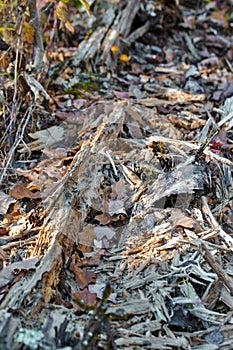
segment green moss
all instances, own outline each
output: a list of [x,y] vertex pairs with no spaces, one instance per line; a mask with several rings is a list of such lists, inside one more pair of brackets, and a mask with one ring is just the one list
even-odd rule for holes
[[86,73],[86,77],[82,76],[79,82],[75,83],[72,87],[66,89],[65,92],[67,94],[71,94],[75,95],[76,98],[81,98],[85,97],[85,93],[83,92],[92,93],[98,91],[99,87],[95,77],[88,76]]

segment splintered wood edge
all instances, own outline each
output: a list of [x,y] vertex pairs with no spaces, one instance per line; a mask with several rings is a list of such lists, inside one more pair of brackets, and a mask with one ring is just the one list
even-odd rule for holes
[[63,252],[73,248],[72,241],[67,237],[60,233],[52,246],[49,249],[45,255],[41,260],[40,264],[37,268],[36,272],[32,275],[28,275],[23,278],[17,283],[13,285],[1,303],[0,310],[5,309],[18,311],[22,311],[27,314],[33,314],[39,311],[43,305],[49,302],[53,294],[53,291],[59,282],[59,274],[64,262]]

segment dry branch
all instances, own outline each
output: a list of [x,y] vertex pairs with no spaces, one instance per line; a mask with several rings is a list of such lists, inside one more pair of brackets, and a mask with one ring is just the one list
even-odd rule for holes
[[[77,65],[82,61],[87,62],[90,60],[94,60],[98,64],[109,64],[110,54],[111,47],[121,40],[123,39],[127,39],[128,35],[131,42],[132,38],[129,36],[132,24],[139,9],[140,5],[140,0],[129,0],[126,2],[120,2],[114,6],[112,10],[106,11],[103,21],[106,25],[104,27],[100,27],[90,36],[88,40],[84,40],[80,43],[75,60],[75,65]],[[148,22],[145,27],[146,28],[142,28],[142,32],[150,27],[149,26]],[[136,32],[134,34],[136,38],[141,35]]]

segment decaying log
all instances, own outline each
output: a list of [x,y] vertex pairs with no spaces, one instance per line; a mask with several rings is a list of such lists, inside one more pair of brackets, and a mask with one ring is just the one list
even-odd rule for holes
[[85,206],[79,211],[75,209],[75,205],[82,196],[82,192],[90,188],[89,177],[85,177],[81,180],[79,185],[82,190],[80,191],[76,190],[77,182],[80,173],[85,174],[85,169],[90,172],[88,165],[91,167],[95,153],[94,149],[99,138],[102,134],[101,132],[105,124],[103,124],[97,130],[94,138],[88,140],[76,155],[66,175],[55,192],[50,198],[46,212],[47,213],[45,222],[40,232],[34,255],[40,256],[44,253],[36,272],[33,276],[27,276],[21,279],[20,283],[15,283],[0,304],[0,309],[23,310],[25,314],[34,314],[44,305],[50,301],[53,292],[60,280],[59,276],[62,268],[66,265],[66,262],[71,254],[74,246],[77,240],[77,234],[83,225],[86,217]]

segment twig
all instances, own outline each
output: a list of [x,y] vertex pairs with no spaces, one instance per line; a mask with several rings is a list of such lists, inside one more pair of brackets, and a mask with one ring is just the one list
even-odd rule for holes
[[89,320],[84,330],[83,338],[79,344],[73,349],[78,350],[84,350],[97,349],[101,334],[102,333],[106,335],[107,341],[110,346],[108,349],[116,350],[117,349],[111,329],[109,321],[110,315],[106,314],[108,297],[109,297],[112,291],[109,281],[104,288],[102,299],[97,307],[94,309],[92,317]]
[[207,136],[209,133],[210,128],[215,129],[217,129],[217,125],[213,117],[212,116],[209,111],[207,111],[208,119],[205,124],[200,133],[197,134],[195,138],[195,141],[204,142],[207,138]]
[[43,39],[41,31],[39,18],[36,4],[36,0],[29,0],[28,4],[30,16],[31,21],[33,26],[35,30],[35,39],[36,53],[34,61],[34,66],[36,67],[40,66],[43,62],[44,48]]
[[18,79],[18,71],[19,53],[20,35],[22,28],[22,22],[21,22],[18,40],[17,41],[17,45],[15,62],[14,69],[14,91],[13,95],[11,112],[10,119],[10,124],[9,137],[9,141],[10,147],[12,144],[12,138],[11,140],[12,131],[15,119],[16,103],[17,91],[18,91],[17,87]]
[[209,219],[209,223],[210,223],[213,229],[218,229],[219,233],[219,234],[226,243],[231,247],[233,247],[233,238],[224,231],[217,222],[212,213],[207,202],[206,196],[205,198],[204,196],[202,197],[203,209],[204,213],[207,215],[207,219]]
[[232,73],[233,73],[233,67],[231,63],[227,57],[225,56],[224,58],[226,63],[227,63],[228,66]]
[[105,151],[106,150],[102,150],[101,153],[106,156],[109,160],[113,168],[114,174],[117,176],[115,177],[119,177],[119,175],[116,168],[115,164],[112,158],[107,150]]
[[218,275],[219,279],[221,279],[229,290],[232,296],[233,294],[233,280],[227,275],[222,267],[217,263],[212,255],[204,243],[203,244],[202,242],[201,247],[204,251],[205,252],[204,257],[206,261],[211,267],[214,272]]
[[196,51],[196,49],[193,44],[190,37],[189,37],[187,33],[184,33],[183,36],[186,42],[188,48],[190,52],[196,60],[200,60],[200,57]]
[[10,242],[6,244],[1,247],[4,251],[8,251],[15,247],[21,247],[25,245],[30,243],[30,244],[34,243],[32,244],[36,245],[37,237],[38,239],[38,234],[32,237],[30,237],[24,240],[21,240]]
[[223,125],[227,122],[232,119],[233,115],[233,112],[232,112],[227,115],[217,123],[218,127],[222,126]]
[[149,29],[151,24],[149,20],[144,24],[144,25],[138,28],[129,35],[126,39],[126,41],[130,43],[134,42],[139,38],[143,36]]
[[195,157],[195,162],[197,162],[202,155],[204,151],[209,145],[212,139],[217,135],[218,131],[216,131],[213,135],[206,140],[197,151]]
[[25,117],[22,121],[22,130],[20,136],[15,138],[15,141],[9,152],[8,157],[4,164],[3,165],[3,169],[1,174],[0,175],[0,185],[1,185],[7,170],[13,158],[15,151],[20,143],[21,142],[22,142],[25,130],[31,115],[32,111],[34,107],[34,104],[32,104],[29,108],[27,113]]

